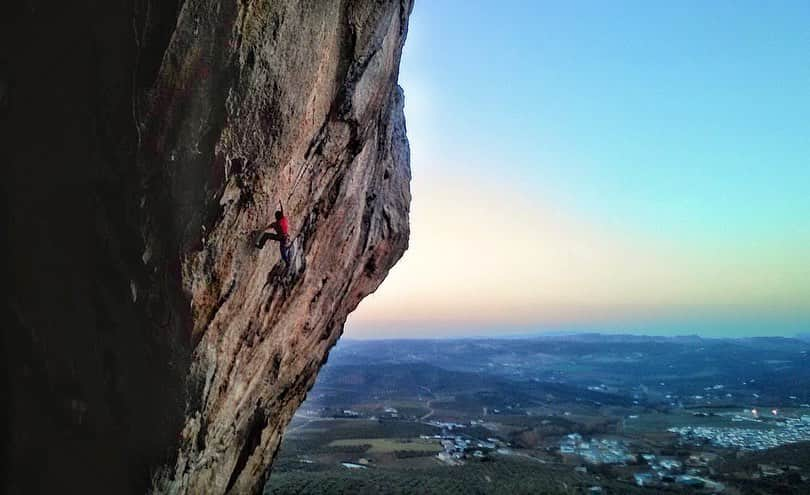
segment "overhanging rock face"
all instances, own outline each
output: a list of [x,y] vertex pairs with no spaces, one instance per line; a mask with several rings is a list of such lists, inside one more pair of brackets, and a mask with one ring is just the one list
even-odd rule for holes
[[[75,488],[89,492],[254,493],[261,491],[284,430],[341,333],[347,315],[379,284],[407,247],[410,170],[398,70],[411,1],[335,0],[301,1],[218,0],[158,1],[112,1],[12,7],[3,40],[6,61],[3,133],[13,143],[6,185],[8,230],[7,275],[14,289],[8,301],[7,353],[10,439],[5,487],[13,494]],[[280,200],[290,221],[293,260],[286,268],[273,241],[260,250],[252,246],[253,232],[268,225]]]

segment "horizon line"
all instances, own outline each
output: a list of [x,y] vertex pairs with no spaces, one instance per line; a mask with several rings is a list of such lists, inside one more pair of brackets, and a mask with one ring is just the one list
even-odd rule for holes
[[705,340],[735,340],[758,339],[773,339],[806,340],[810,339],[810,332],[798,332],[792,335],[761,335],[739,336],[706,336],[693,333],[668,335],[618,332],[616,333],[588,331],[571,331],[561,332],[557,331],[494,335],[471,334],[467,335],[409,336],[383,337],[363,337],[341,336],[339,341],[399,341],[406,340],[410,341],[467,340],[514,340],[534,338],[550,338],[580,336],[635,337],[640,337],[666,339],[672,339],[695,338]]

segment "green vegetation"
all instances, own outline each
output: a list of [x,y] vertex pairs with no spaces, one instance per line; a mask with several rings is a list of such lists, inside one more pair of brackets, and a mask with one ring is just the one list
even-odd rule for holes
[[[807,493],[807,482],[804,473],[810,472],[810,441],[787,445],[761,452],[752,452],[738,457],[726,459],[720,458],[713,465],[722,481],[736,486],[742,495],[758,495]],[[761,471],[764,466],[782,473],[756,479],[752,475]]]
[[367,446],[367,452],[370,454],[377,454],[388,453],[398,451],[430,451],[435,453],[441,450],[441,447],[437,441],[433,441],[418,439],[397,439],[389,438],[385,439],[377,438],[359,438],[355,439],[347,439],[335,440],[329,443],[326,447]]
[[342,419],[330,420],[326,419],[313,421],[296,433],[309,436],[310,432],[314,434],[321,434],[332,439],[373,438],[388,438],[392,437],[405,438],[417,437],[421,435],[431,435],[439,432],[436,428],[431,426],[410,421],[390,420]]
[[[411,341],[398,343],[394,352],[383,343],[352,343],[352,353],[333,355],[303,409],[288,431],[266,489],[267,494],[574,494],[599,485],[606,494],[696,493],[672,481],[650,488],[636,487],[632,475],[652,470],[642,452],[678,461],[684,466],[677,473],[697,468],[699,475],[726,484],[728,494],[802,493],[796,488],[810,479],[807,443],[744,455],[704,442],[683,443],[668,427],[695,426],[770,429],[782,416],[806,414],[803,403],[810,403],[810,367],[788,357],[810,353],[810,345],[790,341],[763,355],[760,346],[748,342],[698,341],[690,338],[667,340],[585,336],[576,338],[441,343]],[[570,433],[579,433],[585,441],[607,439],[622,441],[635,460],[626,465],[586,464],[583,454],[562,454],[559,443]],[[779,417],[766,417],[762,423],[733,421],[732,416],[752,407],[767,411],[778,407]],[[444,443],[419,439],[420,435],[443,435]],[[437,427],[426,422],[453,423]],[[357,463],[361,466],[344,467],[343,463]]]
[[415,472],[376,468],[357,470],[347,469],[339,466],[332,470],[317,472],[273,472],[265,491],[267,495],[295,494],[299,495],[320,494],[401,494],[430,493],[454,495],[481,494],[505,495],[528,494],[568,495],[581,492],[577,488],[580,482],[570,474],[553,470],[539,469],[537,463],[520,459],[500,459],[496,462],[469,463],[463,466],[451,467],[440,466]]

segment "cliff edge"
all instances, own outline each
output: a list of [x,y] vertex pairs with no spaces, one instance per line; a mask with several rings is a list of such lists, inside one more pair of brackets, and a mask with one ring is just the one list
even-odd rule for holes
[[[5,302],[6,434],[4,485],[7,493],[42,493],[76,489],[88,493],[260,493],[285,428],[340,335],[347,315],[378,286],[407,247],[410,168],[398,68],[412,2],[361,0],[275,1],[247,0],[87,0],[76,2],[21,2],[3,8],[0,113],[3,135],[8,139],[5,177],[6,279],[12,290]],[[253,245],[255,232],[269,224],[280,201],[290,222],[292,263],[285,265],[273,241],[260,250]]]

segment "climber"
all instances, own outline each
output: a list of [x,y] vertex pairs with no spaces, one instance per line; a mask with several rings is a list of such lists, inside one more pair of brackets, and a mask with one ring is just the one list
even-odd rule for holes
[[[279,201],[279,210],[275,212],[275,221],[265,228],[260,235],[255,244],[258,249],[262,249],[267,240],[274,240],[279,242],[280,253],[283,260],[288,267],[290,264],[289,229],[288,221],[283,212],[283,207]],[[275,233],[267,232],[270,229],[275,230]]]

